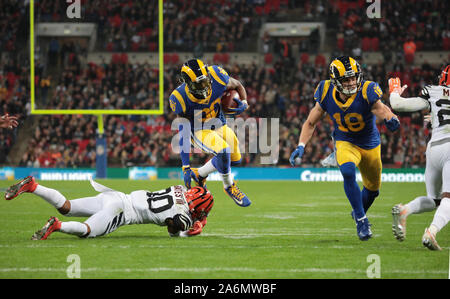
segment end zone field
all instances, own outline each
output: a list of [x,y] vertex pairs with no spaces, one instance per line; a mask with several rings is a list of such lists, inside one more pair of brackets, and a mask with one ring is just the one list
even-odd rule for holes
[[[83,239],[54,232],[47,241],[33,241],[29,238],[38,229],[42,227],[50,216],[57,216],[64,221],[85,219],[60,216],[54,208],[36,196],[24,194],[11,201],[4,200],[4,190],[16,181],[0,181],[2,196],[0,203],[0,278],[67,278],[67,269],[73,263],[69,256],[75,254],[80,258],[81,278],[227,278],[234,279],[337,278],[368,278],[368,272],[373,273],[374,266],[379,266],[381,278],[436,278],[445,279],[449,277],[449,262],[450,228],[446,227],[439,233],[437,239],[444,251],[431,252],[420,243],[425,227],[431,223],[434,213],[413,215],[408,218],[407,237],[403,243],[395,240],[391,231],[391,207],[399,202],[405,203],[420,195],[426,194],[424,183],[383,183],[379,197],[369,211],[368,216],[372,224],[373,238],[365,243],[357,238],[355,225],[350,215],[351,209],[343,190],[342,183],[306,183],[291,181],[239,181],[239,187],[252,199],[252,205],[246,208],[239,207],[226,196],[220,182],[208,182],[208,187],[214,196],[215,204],[204,231],[200,236],[189,238],[170,238],[165,227],[153,225],[134,225],[122,227],[109,235],[93,239]],[[150,181],[98,180],[101,184],[126,193],[140,189],[155,191],[181,182],[166,180]],[[42,185],[57,189],[69,199],[96,195],[89,182],[40,181]]]

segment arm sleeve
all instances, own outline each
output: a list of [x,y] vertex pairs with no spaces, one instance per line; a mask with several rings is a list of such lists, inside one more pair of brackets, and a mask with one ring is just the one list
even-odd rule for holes
[[175,95],[175,90],[174,93],[171,94],[169,98],[169,103],[172,111],[178,115],[183,116],[185,112],[185,111],[183,108],[183,107]]
[[368,87],[367,90],[367,100],[369,101],[369,105],[371,106],[376,102],[379,100],[381,100],[383,96],[383,92],[379,85],[375,82],[371,82]]
[[174,228],[179,231],[185,231],[189,229],[192,225],[192,220],[186,215],[180,214],[176,214],[173,218],[173,220]]
[[314,101],[318,103],[321,107],[321,108],[325,110],[325,108],[322,104],[322,97],[324,90],[325,81],[321,81],[317,86],[314,93]]
[[419,95],[420,98],[422,98],[427,101],[431,98],[430,97],[428,89],[429,86],[424,86],[426,87],[423,87]]
[[209,68],[209,71],[213,79],[220,84],[224,86],[226,86],[228,83],[230,79],[230,78],[227,72],[222,68],[216,65],[214,65]]
[[428,101],[421,97],[405,98],[401,97],[398,93],[391,93],[390,96],[390,104],[393,110],[401,112],[410,112],[419,111],[430,108],[429,103]]

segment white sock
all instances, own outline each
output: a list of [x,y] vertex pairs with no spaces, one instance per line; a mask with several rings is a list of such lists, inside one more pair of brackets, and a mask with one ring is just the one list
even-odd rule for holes
[[49,203],[57,209],[61,208],[64,204],[66,200],[66,198],[58,191],[57,190],[45,187],[39,184],[33,193],[34,194],[39,196]]
[[433,199],[431,199],[426,196],[421,196],[416,198],[407,204],[405,205],[407,209],[407,214],[405,215],[409,216],[411,214],[419,214],[425,212],[433,211],[436,207],[436,205]]
[[229,186],[233,185],[233,180],[231,172],[230,173],[224,174],[221,173],[220,175],[222,178],[223,183],[224,187],[224,188],[228,188]]
[[78,222],[73,221],[69,221],[67,222],[62,222],[61,225],[60,232],[81,236],[85,235],[87,232],[87,227],[85,224]]
[[430,229],[434,226],[436,227],[437,231],[432,233],[434,233],[434,234],[441,230],[450,220],[450,198],[443,198],[434,216],[433,220],[431,224]]
[[205,178],[206,177],[211,173],[212,173],[217,170],[216,169],[213,164],[212,161],[212,159],[211,159],[204,164],[204,165],[199,168],[198,167],[198,172],[200,176]]

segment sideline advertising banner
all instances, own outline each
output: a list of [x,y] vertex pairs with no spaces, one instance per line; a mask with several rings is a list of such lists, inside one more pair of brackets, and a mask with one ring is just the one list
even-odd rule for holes
[[[266,167],[255,168],[237,167],[233,167],[231,171],[235,179],[240,180],[294,180],[314,182],[318,181],[331,182],[339,182],[344,180],[338,169],[334,168],[288,168]],[[27,176],[32,175],[41,180],[89,180],[90,177],[97,178],[97,174],[96,169],[71,169],[43,168],[5,167],[0,169],[0,180],[8,180],[21,179]],[[107,168],[107,179],[117,178],[135,180],[145,180],[168,179],[182,180],[182,172],[181,168],[174,167],[168,168],[144,167],[133,167],[129,168]],[[424,182],[424,168],[418,169],[383,169],[382,178],[382,182]],[[221,179],[218,172],[214,172],[208,176],[208,181],[220,181]],[[361,182],[361,175],[357,171],[357,180]]]

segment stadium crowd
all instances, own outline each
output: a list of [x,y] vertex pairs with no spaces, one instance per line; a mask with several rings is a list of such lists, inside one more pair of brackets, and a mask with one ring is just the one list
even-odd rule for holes
[[[5,55],[0,60],[0,115],[5,115],[6,113],[17,116],[20,124],[26,119],[30,108],[29,94],[30,94],[29,88],[30,84],[29,77],[29,63],[21,63],[12,55]],[[17,132],[18,129],[11,130],[4,128],[5,129],[0,128],[0,164],[7,162],[7,157],[13,144],[16,142]]]
[[[299,59],[295,68],[287,68],[283,62],[276,63],[272,66],[248,65],[230,65],[224,66],[230,75],[242,81],[246,87],[250,109],[239,117],[280,117],[280,141],[278,165],[288,165],[288,158],[298,141],[299,130],[309,111],[314,104],[312,97],[316,84],[321,80],[327,78],[327,67],[318,66],[313,62],[304,63]],[[120,166],[142,165],[179,166],[179,156],[172,151],[172,138],[176,133],[171,127],[172,120],[176,117],[171,112],[160,116],[105,116],[105,133],[107,137],[109,164]],[[66,116],[44,116],[35,130],[34,135],[22,160],[20,165],[78,167],[95,165],[95,140],[97,125],[95,117],[64,115]],[[423,114],[416,113],[411,115],[400,115],[402,124],[400,131],[395,133],[388,132],[383,125],[379,126],[382,139],[382,156],[385,163],[399,167],[425,166],[424,150],[430,131],[423,119]],[[417,95],[425,82],[432,82],[441,68],[427,65],[412,68],[402,63],[395,64],[392,72],[387,72],[385,64],[381,63],[377,65],[363,65],[365,79],[378,81],[385,93],[387,89],[387,78],[398,75],[409,87],[405,93],[410,96]],[[331,120],[322,123],[316,128],[316,133],[307,149],[303,159],[305,165],[318,166],[319,161],[332,151],[331,131],[332,127]],[[117,102],[126,103],[128,98],[138,96],[132,92],[125,94],[125,89],[112,84],[106,88],[99,88],[99,94],[92,97],[92,102],[102,106],[102,102],[94,100],[105,98],[112,91],[111,98],[124,99]],[[57,99],[69,100],[83,94],[82,88],[67,88],[63,85],[57,85],[50,102],[56,105],[51,108],[59,108]],[[170,80],[165,85],[165,99],[178,83],[176,79],[179,72],[179,66],[167,66],[165,77]],[[245,153],[243,165],[256,165],[258,161],[255,154]],[[209,156],[197,152],[193,157],[193,164],[205,162]],[[111,62],[105,66],[96,66],[100,68],[105,67],[121,74],[121,68]],[[64,77],[59,84],[76,84],[75,76],[70,80]],[[137,69],[143,66],[128,64],[126,68]],[[89,73],[93,64],[87,66],[83,73]],[[74,101],[80,103],[88,101],[89,97],[80,97],[84,100]],[[166,101],[164,111],[171,111]],[[157,95],[151,96],[156,101]],[[285,74],[284,78],[277,74]],[[249,150],[246,146],[244,152]]]
[[[349,53],[359,60],[361,52],[382,50],[384,61],[372,66],[361,60],[365,79],[378,82],[387,96],[387,78],[398,75],[409,87],[405,93],[409,96],[417,95],[421,87],[435,80],[441,66],[415,66],[409,63],[402,51],[409,32],[414,32],[417,49],[445,49],[449,31],[449,21],[432,12],[449,10],[446,1],[424,1],[415,7],[403,0],[384,3],[382,15],[390,16],[374,21],[357,15],[354,9],[360,5],[366,5],[365,1],[256,1],[233,1],[229,0],[201,1],[175,1],[165,1],[164,37],[166,51],[183,51],[186,47],[193,51],[232,52],[247,44],[244,37],[258,28],[262,16],[269,20],[280,10],[302,9],[308,19],[334,16],[337,21],[337,42],[333,56],[343,53]],[[328,61],[320,54],[313,61],[306,50],[298,59],[293,57],[291,40],[272,40],[268,51],[274,54],[271,63],[243,65],[224,63],[224,67],[230,75],[242,81],[247,90],[250,107],[241,117],[278,117],[280,121],[279,159],[273,163],[287,166],[289,155],[296,146],[300,128],[313,105],[312,96],[318,81],[328,78]],[[43,96],[45,108],[61,109],[157,109],[159,104],[158,83],[158,70],[147,64],[130,64],[126,54],[114,55],[112,60],[98,64],[90,63],[83,65],[78,58],[79,53],[69,47],[61,76],[52,79],[44,74],[44,67],[37,61],[36,75],[37,93]],[[108,147],[108,161],[111,166],[180,166],[179,156],[172,151],[171,140],[176,131],[171,130],[171,123],[175,117],[171,112],[160,116],[105,116],[104,124]],[[27,149],[20,162],[20,166],[49,167],[93,167],[95,163],[95,140],[97,125],[97,117],[72,115],[57,116],[41,116],[28,143]],[[115,52],[136,51],[156,51],[157,25],[156,1],[82,0],[84,20],[98,22],[99,49]],[[380,125],[383,162],[396,167],[423,167],[425,163],[425,145],[430,132],[421,112],[410,115],[400,115],[402,124],[400,132],[392,133]],[[29,89],[27,62],[19,65],[16,59],[1,59],[0,70],[0,100],[2,113],[20,114],[23,121],[26,117]],[[315,166],[334,149],[331,137],[332,124],[329,120],[319,124],[303,158],[304,166]],[[64,8],[59,1],[40,0],[38,4],[40,21],[66,21]],[[164,96],[165,100],[178,83],[179,63],[164,66]],[[21,26],[9,21],[6,27],[0,26],[6,34],[1,36],[4,40],[0,45],[8,45]],[[16,131],[10,132],[0,131],[1,152],[6,156],[15,136]],[[16,12],[17,16],[24,15],[23,11],[12,6],[12,1],[6,1],[7,5],[0,5],[0,13]],[[258,165],[257,154],[244,153],[242,165]],[[203,163],[210,157],[198,151],[192,156],[192,165]],[[407,7],[406,18],[397,18],[399,7]],[[166,100],[164,111],[171,111]],[[220,4],[221,9],[211,9]]]

